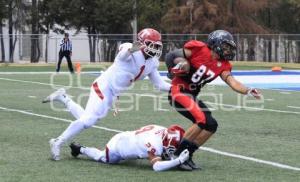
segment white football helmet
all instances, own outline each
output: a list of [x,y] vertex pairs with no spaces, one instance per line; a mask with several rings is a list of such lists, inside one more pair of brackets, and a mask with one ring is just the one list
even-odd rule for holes
[[162,51],[163,46],[161,40],[161,34],[157,31],[151,28],[145,28],[138,33],[138,42],[139,42],[146,47],[143,49],[142,50],[144,53],[150,57],[155,57],[160,58]]
[[175,151],[178,147],[181,140],[182,139],[185,132],[185,131],[181,126],[177,125],[172,125],[166,129],[163,139],[163,149],[162,158],[165,160],[170,160],[173,155]]

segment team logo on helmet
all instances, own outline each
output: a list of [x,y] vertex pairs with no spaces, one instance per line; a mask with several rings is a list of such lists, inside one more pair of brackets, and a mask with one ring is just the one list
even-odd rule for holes
[[165,132],[163,139],[163,151],[162,155],[163,159],[167,160],[172,158],[170,157],[174,156],[173,155],[175,151],[178,147],[181,140],[182,139],[185,132],[183,128],[178,125],[172,125],[166,129]]

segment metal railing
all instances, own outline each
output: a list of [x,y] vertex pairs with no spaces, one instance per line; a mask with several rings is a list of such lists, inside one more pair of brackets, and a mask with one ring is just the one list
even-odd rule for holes
[[[300,63],[300,34],[234,34],[238,47],[236,59],[234,60],[245,61],[276,62],[287,63]],[[90,37],[94,39],[90,41],[87,35],[81,34],[82,35],[70,36],[73,46],[73,53],[72,57],[73,61],[88,62],[92,59],[96,62],[105,61],[112,61],[117,52],[117,48],[121,43],[128,42],[132,42],[132,34],[122,34],[118,35],[114,34],[96,35],[90,35]],[[31,53],[31,39],[38,39],[39,44],[38,49],[39,62],[56,62],[58,58],[59,46],[62,36],[41,34],[34,36],[30,34],[21,34],[12,36],[16,39],[16,42],[13,56],[14,58],[14,62],[25,61],[29,61]],[[163,41],[164,46],[163,51],[163,55],[167,52],[176,48],[181,48],[187,41],[195,39],[205,41],[208,36],[205,34],[163,34]],[[3,39],[5,52],[5,61],[9,62],[9,35],[0,35]],[[94,57],[92,58],[90,54],[90,42],[94,42]],[[0,43],[0,60],[3,54]]]

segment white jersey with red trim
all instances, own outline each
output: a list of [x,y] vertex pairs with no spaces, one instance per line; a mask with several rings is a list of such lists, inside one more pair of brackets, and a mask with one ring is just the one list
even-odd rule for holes
[[[118,54],[115,59],[113,64],[96,80],[99,84],[99,85],[104,84],[108,84],[105,86],[109,86],[112,91],[114,95],[119,95],[120,92],[130,87],[134,81],[143,79],[147,76],[151,77],[151,73],[156,80],[159,75],[158,70],[159,62],[157,58],[153,57],[146,60],[141,50],[132,53],[128,50],[132,47],[132,43],[125,43],[120,45]],[[161,82],[154,80],[150,78],[156,86],[163,85]],[[155,82],[160,82],[156,84]]]
[[138,130],[134,131],[128,131],[120,133],[116,135],[108,142],[107,147],[108,148],[110,157],[112,161],[111,162],[120,160],[131,159],[139,159],[148,158],[149,152],[154,154],[156,156],[161,156],[163,149],[163,139],[164,133],[167,128],[161,126],[155,125],[150,125],[142,127]]

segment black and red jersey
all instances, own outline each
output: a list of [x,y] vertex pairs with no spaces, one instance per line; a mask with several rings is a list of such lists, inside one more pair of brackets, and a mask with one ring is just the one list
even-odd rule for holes
[[229,61],[225,60],[220,60],[212,59],[211,51],[206,44],[200,41],[193,40],[188,42],[184,45],[184,48],[191,50],[192,54],[188,60],[190,64],[190,69],[189,73],[185,76],[175,76],[172,81],[172,86],[179,86],[184,89],[190,91],[194,94],[198,94],[203,86],[217,78],[223,71],[231,71],[232,67]]

